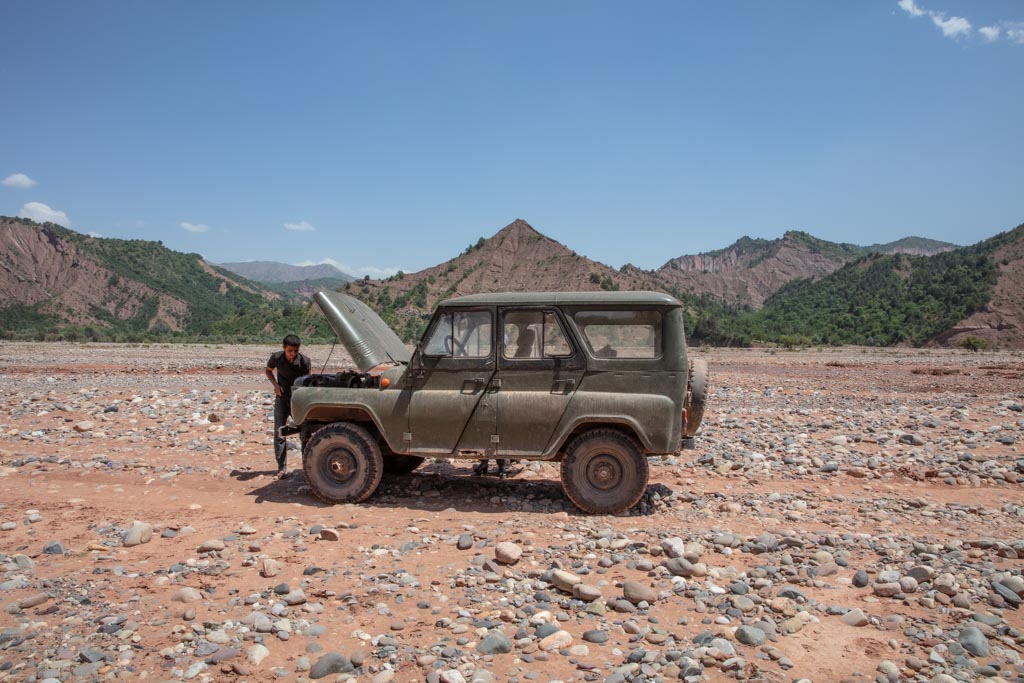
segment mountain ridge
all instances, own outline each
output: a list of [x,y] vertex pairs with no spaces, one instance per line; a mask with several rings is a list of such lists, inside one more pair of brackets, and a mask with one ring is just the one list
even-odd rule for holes
[[188,254],[168,249],[160,242],[93,237],[53,224],[0,216],[0,294],[7,305],[0,310],[0,337],[47,338],[139,341],[147,339],[188,340],[200,338],[234,339],[276,334],[278,326],[314,330],[318,325],[301,320],[301,310],[292,310],[279,294],[205,261],[199,254]]
[[322,264],[301,266],[272,261],[245,261],[215,264],[220,267],[252,281],[267,284],[294,283],[311,280],[337,279],[344,283],[357,279],[330,264]]
[[712,251],[674,257],[656,271],[657,275],[675,286],[696,296],[709,295],[739,306],[762,307],[766,299],[788,282],[798,279],[819,279],[837,270],[850,261],[873,252],[929,254],[940,253],[957,245],[911,236],[893,242],[864,247],[848,243],[836,243],[821,239],[802,231],[791,230],[776,239],[741,237],[728,247]]
[[[644,270],[628,264],[617,269],[585,257],[518,218],[488,237],[483,237],[452,258],[431,267],[378,280],[361,279],[342,286],[371,305],[407,340],[418,337],[437,303],[446,298],[481,292],[563,290],[649,290],[669,292],[685,303],[689,339],[699,343],[773,342],[838,343],[990,344],[1024,347],[1024,225],[974,245],[950,249],[948,244],[914,237],[868,247],[824,241],[802,231],[789,231],[776,240],[744,237],[722,250],[672,259],[658,270]],[[57,225],[0,217],[0,293],[8,305],[0,310],[0,337],[182,340],[212,338],[269,339],[284,331],[327,335],[326,328],[307,298],[314,290],[337,286],[331,278],[262,285],[195,255],[171,251],[158,242],[90,237]],[[910,255],[920,249],[939,252],[929,256]],[[303,298],[297,300],[292,287],[299,287]]]

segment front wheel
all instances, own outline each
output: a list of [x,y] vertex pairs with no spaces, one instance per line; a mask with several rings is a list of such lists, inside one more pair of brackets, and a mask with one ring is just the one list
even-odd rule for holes
[[316,497],[328,503],[355,503],[364,501],[377,489],[383,473],[383,463],[380,449],[376,441],[367,430],[357,424],[341,422],[328,425],[315,432],[307,443],[304,452],[304,470],[307,481]]
[[632,437],[618,431],[600,429],[583,433],[575,438],[568,448],[561,464],[561,479],[563,488],[568,498],[583,511],[595,514],[615,514],[629,509],[639,501],[646,489],[649,476],[648,462],[639,445]]

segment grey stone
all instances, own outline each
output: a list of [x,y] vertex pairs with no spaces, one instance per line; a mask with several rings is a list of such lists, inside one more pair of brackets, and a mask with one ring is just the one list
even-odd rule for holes
[[856,627],[866,626],[869,622],[868,617],[859,609],[851,609],[840,617],[840,620],[845,624]]
[[735,634],[736,640],[743,644],[756,647],[763,645],[766,641],[766,636],[765,632],[758,628],[751,626],[743,625],[738,628]]
[[313,665],[310,670],[309,675],[310,679],[319,679],[335,673],[349,673],[355,670],[349,660],[341,654],[336,652],[330,652],[321,656]]
[[634,604],[646,601],[649,605],[657,600],[658,595],[655,590],[641,582],[635,581],[625,581],[622,586],[625,599]]
[[881,660],[877,666],[877,670],[881,673],[893,680],[896,680],[900,675],[899,667],[893,662],[889,660]]
[[977,657],[987,657],[989,653],[989,644],[987,639],[983,633],[977,627],[969,626],[961,631],[959,637],[959,642],[966,651]]
[[58,541],[54,540],[46,543],[43,548],[43,553],[54,555],[63,555],[65,552],[65,547]]
[[1022,601],[1020,596],[1013,590],[1001,582],[992,582],[991,585],[994,591],[1000,595],[1005,601],[1015,607],[1020,605]]
[[571,572],[559,569],[555,569],[551,571],[551,582],[558,590],[572,594],[575,585],[582,583],[582,578]]
[[792,586],[785,586],[776,593],[777,597],[788,598],[794,600],[806,600],[806,596],[798,589]]
[[302,590],[303,589],[296,589],[283,596],[283,599],[287,605],[292,606],[303,604],[307,601],[307,598]]
[[873,586],[873,591],[875,595],[882,597],[892,597],[901,593],[901,588],[899,583],[875,583]]
[[491,630],[477,645],[477,651],[484,655],[503,654],[511,652],[513,646],[511,641],[504,633],[499,630]]
[[592,602],[602,598],[602,592],[598,587],[580,583],[573,586],[572,593],[575,598],[585,602]]
[[692,563],[682,557],[676,557],[669,560],[666,565],[670,572],[676,576],[689,577],[695,575],[695,569]]

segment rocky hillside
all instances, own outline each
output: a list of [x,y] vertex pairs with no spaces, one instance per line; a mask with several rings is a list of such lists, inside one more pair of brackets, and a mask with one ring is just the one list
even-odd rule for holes
[[927,256],[914,256],[903,253],[868,253],[818,280],[811,278],[791,280],[764,301],[764,306],[758,310],[729,305],[711,297],[698,300],[690,312],[689,340],[714,345],[744,345],[761,342],[795,345],[957,345],[973,349],[992,347],[1021,348],[1024,344],[1021,333],[1023,289],[1022,276],[1024,225],[979,243]]
[[517,219],[489,238],[482,238],[455,258],[416,273],[402,273],[384,280],[355,281],[347,285],[346,290],[360,297],[381,312],[386,321],[407,339],[415,337],[422,329],[425,318],[439,301],[450,297],[476,293],[504,291],[564,291],[662,289],[661,283],[649,273],[635,269],[616,270],[579,254],[558,242],[541,234],[523,220]]
[[307,329],[297,318],[304,311],[284,305],[279,294],[204,261],[200,255],[175,252],[154,241],[93,238],[51,223],[39,224],[27,219],[0,217],[0,295],[5,306],[0,310],[0,336],[27,338],[74,338],[125,341],[149,339],[250,338],[276,335],[279,322],[291,329]]
[[1024,348],[1024,223],[1012,230],[982,242],[980,246],[989,253],[997,269],[997,279],[989,301],[982,310],[961,321],[937,337],[934,341],[940,345],[951,345],[962,344],[970,337],[980,339],[990,345],[1011,348]]
[[12,317],[17,313],[24,317],[69,324],[101,324],[111,319],[124,321],[136,319],[145,313],[145,329],[163,326],[173,331],[181,329],[189,307],[184,300],[140,282],[126,279],[123,283],[116,273],[93,258],[78,244],[66,238],[61,228],[52,224],[39,225],[26,220],[2,218],[0,222],[0,242],[5,246],[0,252],[0,296],[8,305],[4,319],[13,324]]
[[[973,246],[947,250],[950,245],[914,238],[868,247],[827,242],[796,231],[775,240],[742,238],[727,249],[674,259],[657,271],[645,271],[629,265],[617,270],[590,259],[541,234],[524,221],[518,219],[488,238],[482,238],[448,261],[416,273],[401,273],[384,280],[359,280],[344,284],[345,289],[366,301],[406,340],[417,339],[437,302],[453,296],[498,291],[589,290],[653,290],[670,292],[686,303],[688,338],[695,343],[741,345],[759,342],[794,344],[964,344],[1024,348],[1024,225]],[[304,280],[305,296],[298,297],[283,284],[260,285],[205,261],[200,255],[174,252],[158,242],[94,238],[51,224],[40,225],[24,219],[0,218],[0,292],[6,305],[0,309],[0,338],[128,340],[271,340],[293,331],[312,339],[330,337],[325,321],[308,303],[312,290],[336,288],[334,280]],[[908,255],[923,250],[942,252],[931,256]]]
[[732,304],[760,308],[768,298],[789,281],[807,279],[817,280],[839,269],[853,260],[869,253],[927,255],[937,254],[956,247],[948,243],[914,237],[905,238],[894,242],[863,247],[851,244],[829,242],[798,231],[787,231],[782,238],[771,240],[743,237],[727,248],[694,255],[685,255],[672,259],[655,272],[666,284],[695,296],[708,295]]

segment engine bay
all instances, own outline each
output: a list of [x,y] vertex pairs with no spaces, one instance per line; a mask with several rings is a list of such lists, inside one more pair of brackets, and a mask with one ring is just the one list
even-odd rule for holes
[[380,377],[353,370],[346,370],[335,373],[311,374],[298,378],[295,382],[294,387],[339,388],[379,388],[380,382]]

